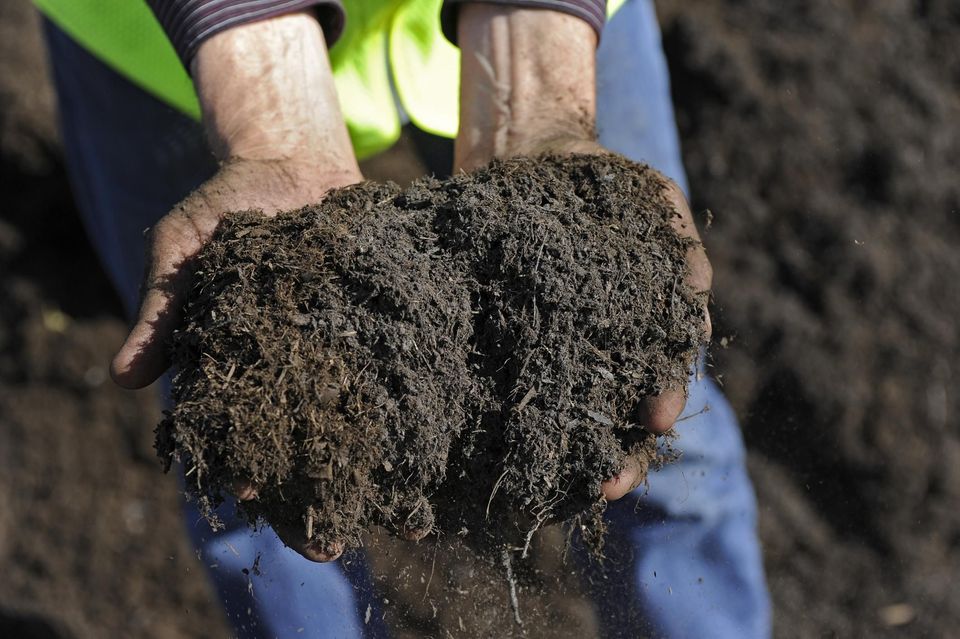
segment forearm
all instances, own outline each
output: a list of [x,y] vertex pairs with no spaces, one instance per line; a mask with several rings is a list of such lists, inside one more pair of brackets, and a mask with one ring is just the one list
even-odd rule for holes
[[339,167],[346,171],[359,172],[339,106],[322,30],[310,13],[295,13],[244,25],[219,33],[202,43],[192,63],[192,70],[202,110],[204,124],[214,153],[222,160],[282,161],[301,166],[305,169]]
[[460,113],[461,128],[456,142],[455,163],[458,168],[472,169],[496,157],[535,152],[550,146],[552,141],[593,140],[595,124],[595,54],[597,38],[594,28],[585,21],[569,14],[542,9],[519,9],[481,3],[464,5],[460,11],[458,23],[458,39],[462,54]]
[[169,366],[167,344],[180,319],[191,276],[190,265],[228,212],[254,210],[270,215],[318,202],[328,190],[357,182],[361,178],[337,100],[322,33],[312,14],[295,13],[235,27],[205,39],[193,60],[192,67],[205,125],[215,154],[222,162],[220,169],[150,229],[147,267],[138,319],[112,364],[111,371],[119,385],[136,389],[153,382]]

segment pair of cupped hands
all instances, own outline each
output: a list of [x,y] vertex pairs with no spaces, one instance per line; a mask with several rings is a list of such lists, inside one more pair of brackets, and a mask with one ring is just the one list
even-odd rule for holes
[[[138,318],[110,366],[113,379],[124,388],[139,388],[151,384],[169,368],[167,344],[179,323],[191,275],[188,266],[229,212],[259,210],[270,216],[320,201],[328,191],[363,181],[339,108],[322,32],[313,15],[296,13],[232,29],[208,39],[200,48],[191,66],[212,150],[221,160],[220,170],[154,225],[147,235],[147,263]],[[596,35],[587,23],[566,14],[540,9],[517,9],[479,3],[464,5],[458,20],[458,43],[462,51],[460,129],[456,142],[454,171],[471,171],[500,156],[609,152],[594,141]],[[665,177],[666,196],[676,212],[672,223],[678,234],[695,240],[688,251],[688,282],[693,290],[708,293],[713,275],[682,191]],[[640,423],[657,435],[669,431],[685,406],[686,390],[678,388],[644,400]],[[320,548],[306,540],[303,530],[276,530],[285,544],[312,561],[330,561],[342,554],[343,544],[335,542]],[[635,488],[641,479],[637,465],[629,458],[619,475],[600,479],[602,495],[608,500],[619,499]],[[232,490],[239,500],[257,499],[257,487],[238,478]],[[422,538],[429,530],[408,530],[401,534],[412,541]],[[710,333],[709,313],[704,307],[705,332]]]

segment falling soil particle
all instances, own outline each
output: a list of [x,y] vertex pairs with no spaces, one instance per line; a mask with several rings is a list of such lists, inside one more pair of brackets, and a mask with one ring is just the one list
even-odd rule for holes
[[250,522],[303,531],[313,543],[359,545],[362,531],[378,524],[396,532],[435,530],[460,535],[480,546],[529,543],[531,533],[546,521],[575,521],[597,548],[602,535],[600,482],[619,472],[630,455],[643,471],[663,460],[662,446],[641,424],[641,399],[683,385],[703,341],[701,299],[685,285],[685,256],[692,241],[676,235],[663,181],[653,170],[613,155],[527,158],[496,162],[485,169],[446,180],[422,179],[407,189],[369,182],[330,193],[321,204],[268,219],[254,212],[230,215],[198,258],[184,326],[174,337],[174,408],[157,430],[160,456],[183,461],[188,490],[209,517],[236,479],[252,482],[258,497],[239,506]]

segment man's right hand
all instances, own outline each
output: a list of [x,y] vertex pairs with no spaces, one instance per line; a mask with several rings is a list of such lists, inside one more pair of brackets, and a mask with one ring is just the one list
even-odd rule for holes
[[[181,321],[180,315],[189,281],[189,265],[227,213],[257,209],[267,215],[316,203],[331,189],[359,182],[362,178],[339,106],[322,31],[312,14],[301,12],[239,26],[212,36],[201,45],[191,64],[209,142],[221,165],[219,172],[186,198],[149,231],[146,277],[137,321],[111,365],[111,375],[119,385],[135,389],[152,383],[167,369],[166,344]],[[338,557],[343,547],[317,548],[309,545],[302,531],[277,531],[286,544],[313,561],[329,561]],[[239,499],[255,498],[255,487],[240,480],[233,489]]]

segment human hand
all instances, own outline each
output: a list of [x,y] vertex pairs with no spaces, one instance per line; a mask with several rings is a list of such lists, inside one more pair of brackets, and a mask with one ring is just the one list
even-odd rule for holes
[[[458,38],[462,53],[460,130],[455,145],[455,170],[474,170],[496,158],[520,155],[591,153],[610,153],[595,141],[595,79],[596,34],[585,21],[565,13],[542,9],[522,9],[472,2],[459,11]],[[685,198],[676,183],[664,177],[665,196],[674,207],[673,227],[679,235],[694,240],[688,250],[688,284],[703,297],[704,333],[708,341],[712,330],[707,304],[713,273]],[[686,388],[677,388],[643,400],[641,424],[652,433],[662,434],[670,430],[686,405]],[[621,473],[601,483],[602,495],[609,500],[619,499],[634,489],[643,478],[637,461],[629,457]]]
[[222,219],[231,212],[257,209],[269,216],[283,210],[295,209],[319,201],[327,190],[361,181],[360,172],[336,167],[325,168],[298,166],[295,162],[285,161],[235,159],[224,163],[216,174],[192,193],[148,231],[146,271],[141,293],[142,297],[137,320],[113,361],[111,371],[115,381],[125,388],[141,388],[154,381],[168,369],[167,346],[173,332],[181,323],[180,313],[189,287],[190,263],[211,236]]
[[[340,111],[320,26],[309,13],[295,13],[226,30],[203,42],[191,66],[211,146],[222,168],[149,230],[146,272],[137,321],[113,361],[110,373],[119,385],[135,389],[152,383],[169,367],[166,346],[181,320],[181,311],[190,280],[190,263],[213,234],[221,220],[232,211],[261,210],[266,216],[318,202],[329,189],[356,183],[362,179]],[[340,555],[342,544],[319,549],[308,545],[303,531],[277,531],[285,543],[313,561],[329,561]],[[231,490],[241,501],[255,498],[257,488],[239,478]]]

